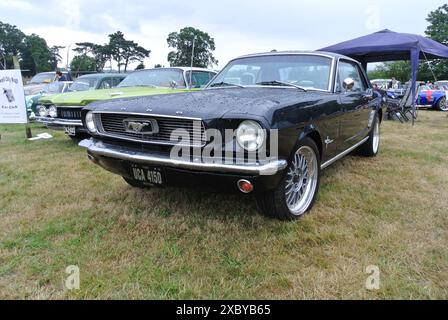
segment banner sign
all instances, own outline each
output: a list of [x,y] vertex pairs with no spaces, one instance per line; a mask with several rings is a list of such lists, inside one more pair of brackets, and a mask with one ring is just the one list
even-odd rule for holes
[[0,124],[27,124],[27,114],[22,77],[20,70],[0,70]]

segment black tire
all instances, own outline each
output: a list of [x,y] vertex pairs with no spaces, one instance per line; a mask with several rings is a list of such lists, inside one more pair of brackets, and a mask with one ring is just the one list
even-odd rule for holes
[[144,189],[151,189],[151,187],[145,185],[134,180],[123,177],[123,178],[127,184],[135,188]]
[[440,111],[444,111],[444,112],[448,111],[448,106],[447,104],[446,97],[442,97],[438,102],[437,105],[437,109]]
[[[302,217],[311,210],[315,203],[319,188],[321,169],[321,161],[319,149],[317,148],[316,144],[312,139],[307,137],[297,144],[289,162],[289,165],[284,177],[279,185],[276,189],[257,195],[256,199],[258,208],[261,213],[268,217],[286,221],[295,220]],[[307,147],[307,151],[311,151],[314,153],[316,162],[316,177],[313,179],[309,179],[312,185],[315,185],[314,191],[310,191],[305,204],[300,212],[293,213],[287,203],[287,191],[289,175],[287,173],[295,167],[293,163],[297,152],[299,152],[303,147]]]
[[[380,128],[380,123],[379,118],[377,113],[373,122],[372,129],[369,135],[369,139],[362,145],[358,148],[358,154],[362,156],[369,157],[374,157],[378,155],[380,148],[381,139]],[[375,141],[377,137],[378,141]]]

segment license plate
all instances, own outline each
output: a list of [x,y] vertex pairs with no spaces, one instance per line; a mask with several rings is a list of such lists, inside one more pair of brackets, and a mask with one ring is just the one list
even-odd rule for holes
[[130,164],[130,174],[133,179],[144,184],[153,185],[163,185],[165,181],[164,182],[164,177],[163,170],[159,168],[151,167],[146,166],[137,164]]
[[66,126],[65,128],[64,126],[65,132],[66,134],[70,136],[76,136],[76,127],[74,126]]

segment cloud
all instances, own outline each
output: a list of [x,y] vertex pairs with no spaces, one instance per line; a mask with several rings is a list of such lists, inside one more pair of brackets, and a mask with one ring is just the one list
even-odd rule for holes
[[34,9],[33,8],[33,6],[30,2],[22,0],[17,0],[13,1],[9,0],[0,0],[0,8],[4,9],[5,8],[6,8],[23,11],[30,10]]
[[151,57],[145,61],[147,66],[158,64],[167,65],[167,55],[170,50],[167,46],[166,38],[170,32],[177,31],[186,26],[193,26],[209,33],[215,40],[217,49],[215,55],[222,67],[232,58],[244,54],[275,49],[280,50],[313,50],[356,37],[381,29],[387,28],[398,31],[423,34],[427,25],[425,18],[430,11],[445,3],[445,0],[433,0],[430,7],[427,2],[413,2],[411,7],[406,1],[370,0],[366,1],[350,0],[331,1],[323,0],[279,0],[275,1],[263,0],[244,1],[238,0],[229,0],[222,2],[203,0],[166,0],[162,1],[118,0],[43,0],[30,2],[22,0],[0,0],[0,21],[15,24],[27,33],[37,33],[46,39],[50,45],[68,45],[75,42],[88,41],[102,43],[108,42],[107,35],[119,30],[124,32],[126,37],[135,41],[151,50]]

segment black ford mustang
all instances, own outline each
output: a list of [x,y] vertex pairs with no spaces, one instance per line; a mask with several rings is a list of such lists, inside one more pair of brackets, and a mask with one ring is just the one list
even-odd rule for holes
[[380,125],[382,117],[381,98],[373,92],[369,80],[358,62],[343,56],[322,52],[275,52],[240,57],[230,62],[203,91],[172,95],[153,96],[93,103],[83,111],[83,123],[94,138],[80,142],[87,149],[89,158],[95,163],[112,172],[120,175],[132,186],[144,188],[156,186],[178,186],[238,192],[255,195],[261,212],[269,216],[281,219],[292,219],[300,217],[312,208],[318,192],[321,170],[355,150],[366,156],[376,156],[380,146]]

